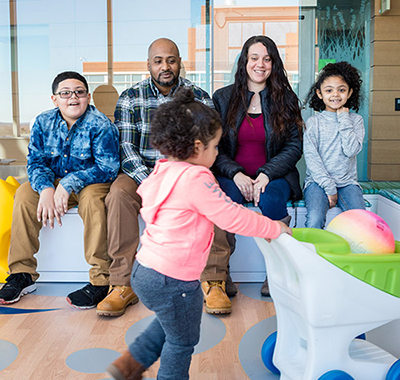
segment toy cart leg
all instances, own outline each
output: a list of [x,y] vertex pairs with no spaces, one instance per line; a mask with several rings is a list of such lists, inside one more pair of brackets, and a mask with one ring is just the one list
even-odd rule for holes
[[[306,328],[304,325],[304,321],[300,316],[278,301],[279,302],[275,302],[275,307],[277,316],[278,336],[275,349],[274,363],[281,372],[281,378],[300,378],[300,374],[297,371],[303,372],[306,361],[307,354],[305,340],[306,342],[305,335]],[[292,372],[295,367],[295,373]]]
[[354,378],[345,372],[343,371],[338,370],[334,370],[326,373],[320,377],[319,378],[318,380],[354,380]]
[[386,379],[387,380],[400,380],[400,359],[399,359],[392,365],[387,374]]
[[[330,363],[334,368],[344,368],[350,359],[349,354],[349,347],[352,340],[352,334],[345,331],[347,330],[342,325],[339,330],[335,328],[317,328],[309,326],[307,328],[307,360],[304,375],[304,379],[316,379],[322,373],[324,373],[324,363],[326,362],[326,358],[331,358]],[[351,377],[347,378],[342,379],[351,379]],[[336,379],[334,376],[332,379]]]
[[273,358],[276,342],[277,336],[277,332],[274,332],[266,339],[262,347],[261,354],[262,359],[264,364],[271,372],[276,374],[280,374],[280,373],[279,369],[275,366],[273,362]]

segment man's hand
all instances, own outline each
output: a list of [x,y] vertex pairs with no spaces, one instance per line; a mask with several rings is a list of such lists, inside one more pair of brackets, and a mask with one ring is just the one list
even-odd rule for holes
[[51,229],[54,228],[54,217],[58,222],[61,227],[61,221],[60,216],[57,211],[55,207],[54,200],[54,196],[55,190],[52,188],[46,188],[41,192],[38,204],[37,213],[37,218],[39,222],[42,222],[43,226],[46,227],[48,222]]

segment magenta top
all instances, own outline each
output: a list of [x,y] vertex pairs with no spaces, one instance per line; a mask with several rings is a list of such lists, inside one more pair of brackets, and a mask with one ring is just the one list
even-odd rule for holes
[[245,169],[245,174],[249,176],[254,176],[257,174],[257,170],[266,163],[266,151],[264,121],[263,115],[259,114],[251,118],[252,126],[249,122],[247,118],[244,118],[239,130],[238,135],[237,148],[235,161]]

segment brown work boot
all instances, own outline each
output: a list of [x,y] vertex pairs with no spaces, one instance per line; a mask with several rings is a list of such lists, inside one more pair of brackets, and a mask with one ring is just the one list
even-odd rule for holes
[[143,372],[146,370],[140,363],[136,361],[129,351],[125,351],[121,356],[108,366],[107,373],[113,377],[113,379],[120,380],[141,380]]
[[225,290],[225,281],[204,281],[201,285],[206,305],[206,312],[212,314],[226,314],[231,313],[231,302],[228,297]]
[[138,301],[138,297],[133,291],[131,287],[127,286],[110,286],[108,295],[97,306],[97,315],[102,316],[113,316],[115,317],[123,315],[127,306],[131,304],[136,304]]

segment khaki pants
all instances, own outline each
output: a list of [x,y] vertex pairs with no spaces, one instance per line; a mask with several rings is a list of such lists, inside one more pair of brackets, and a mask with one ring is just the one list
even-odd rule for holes
[[[93,285],[108,285],[110,259],[107,253],[107,232],[105,199],[110,187],[110,183],[91,184],[81,190],[79,194],[71,193],[68,202],[68,209],[78,205],[78,212],[84,223],[84,243],[85,259],[91,267],[89,271],[90,281]],[[34,282],[40,277],[36,270],[38,262],[34,256],[39,250],[39,233],[43,224],[37,220],[37,209],[39,198],[39,194],[33,190],[28,182],[20,186],[16,193],[14,203],[10,247],[8,260],[10,273],[30,273]],[[68,239],[75,239],[71,235]],[[55,181],[55,187],[59,181]]]
[[[136,192],[138,187],[137,182],[124,173],[120,173],[111,186],[110,191],[106,198],[106,206],[108,214],[107,222],[108,224],[108,252],[112,262],[110,266],[110,285],[130,286],[130,276],[139,241],[139,227],[138,218],[142,204],[141,198]],[[231,250],[227,241],[226,233],[217,227],[214,228],[215,236],[207,265],[201,277],[201,281],[221,280],[225,281],[227,277],[229,261]]]

